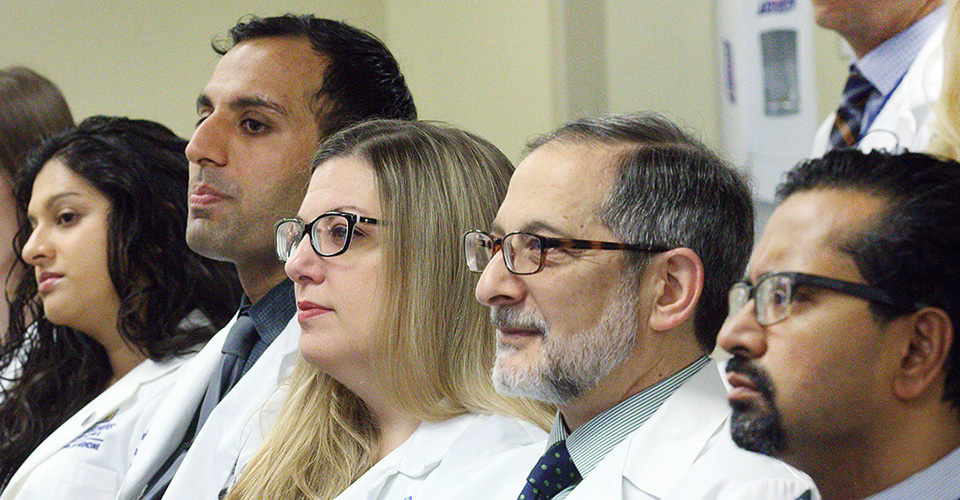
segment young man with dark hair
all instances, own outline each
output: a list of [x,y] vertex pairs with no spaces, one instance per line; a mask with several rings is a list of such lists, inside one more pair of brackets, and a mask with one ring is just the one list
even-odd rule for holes
[[241,445],[261,436],[243,431],[289,372],[296,358],[300,328],[294,317],[296,307],[291,286],[275,253],[273,227],[279,218],[295,216],[309,180],[312,155],[323,138],[349,125],[370,118],[416,119],[413,101],[396,61],[384,45],[372,35],[339,22],[302,15],[246,19],[230,29],[230,42],[214,45],[222,57],[197,102],[198,124],[185,152],[190,162],[189,207],[186,238],[191,248],[204,256],[234,263],[246,296],[236,320],[213,338],[182,371],[183,375],[151,420],[120,488],[119,498],[216,498],[238,463]]

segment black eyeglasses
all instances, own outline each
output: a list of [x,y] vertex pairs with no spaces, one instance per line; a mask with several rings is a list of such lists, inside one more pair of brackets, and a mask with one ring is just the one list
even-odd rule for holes
[[648,245],[561,238],[552,238],[524,232],[511,232],[500,238],[495,238],[483,231],[475,230],[464,233],[464,250],[468,269],[473,272],[482,273],[496,252],[502,250],[505,266],[510,272],[520,275],[535,274],[543,268],[545,261],[545,251],[552,248],[570,249],[621,250],[651,253],[665,252],[673,248],[661,245]]
[[348,249],[357,223],[374,224],[380,223],[377,219],[365,217],[350,213],[342,212],[327,212],[319,216],[310,223],[305,223],[297,218],[282,219],[275,224],[276,250],[279,259],[284,262],[288,260],[296,249],[305,234],[309,234],[311,245],[314,251],[321,256],[330,257],[342,254]]
[[913,311],[919,308],[917,304],[906,305],[897,303],[884,291],[868,285],[797,272],[779,272],[762,275],[755,286],[746,281],[739,281],[732,286],[728,295],[729,315],[732,316],[738,313],[751,299],[755,300],[755,316],[759,325],[766,326],[779,322],[789,316],[796,287],[805,285],[835,291],[843,294],[857,297],[900,310]]

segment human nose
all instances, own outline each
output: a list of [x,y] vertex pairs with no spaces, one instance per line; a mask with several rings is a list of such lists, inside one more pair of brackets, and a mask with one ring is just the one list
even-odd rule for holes
[[475,294],[478,301],[487,306],[503,306],[518,303],[523,300],[526,289],[521,277],[510,272],[506,267],[501,248],[491,256],[478,281]]
[[300,241],[284,265],[285,272],[290,279],[296,283],[301,284],[318,283],[324,280],[322,259],[312,248],[309,240],[309,236],[305,235]]
[[751,359],[762,357],[766,349],[765,327],[761,326],[756,319],[756,301],[752,299],[739,310],[730,314],[721,328],[717,340],[717,344],[728,353],[745,357]]
[[224,130],[223,120],[214,111],[199,123],[186,147],[185,151],[188,161],[194,164],[206,166],[225,166],[227,162],[227,137]]
[[21,254],[24,261],[28,264],[35,267],[52,259],[55,253],[53,247],[44,231],[38,227],[32,229],[29,236],[22,249]]

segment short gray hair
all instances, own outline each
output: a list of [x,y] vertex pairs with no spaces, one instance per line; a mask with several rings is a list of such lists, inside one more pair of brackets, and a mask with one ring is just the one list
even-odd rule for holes
[[[656,244],[690,248],[700,257],[704,266],[704,288],[698,304],[695,323],[697,340],[705,351],[714,349],[717,334],[727,315],[727,292],[744,271],[753,241],[753,209],[749,190],[742,176],[699,141],[670,121],[656,113],[633,113],[578,120],[563,126],[549,134],[535,138],[527,146],[528,152],[551,142],[611,146],[611,163],[617,167],[617,177],[600,209],[601,220],[625,243]],[[631,266],[641,277],[647,258],[642,253],[631,259]]]

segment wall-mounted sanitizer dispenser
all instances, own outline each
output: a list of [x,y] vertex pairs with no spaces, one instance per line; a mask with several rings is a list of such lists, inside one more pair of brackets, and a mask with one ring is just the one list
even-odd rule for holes
[[819,120],[815,89],[814,68],[813,14],[810,0],[717,0],[716,4],[721,92],[720,105],[722,147],[726,156],[750,176],[758,202],[773,202],[776,187],[782,179],[782,175],[799,161],[808,157]]

